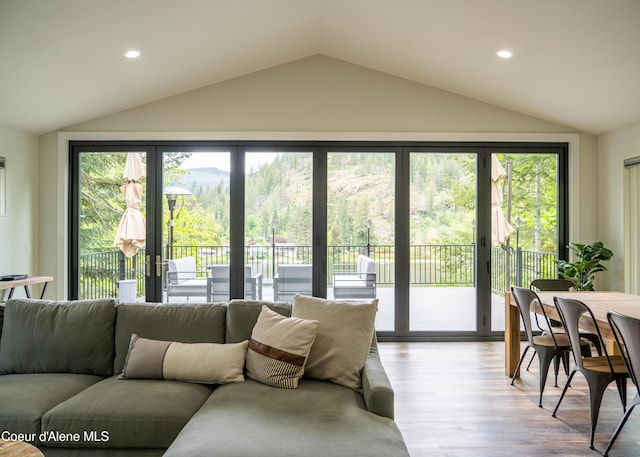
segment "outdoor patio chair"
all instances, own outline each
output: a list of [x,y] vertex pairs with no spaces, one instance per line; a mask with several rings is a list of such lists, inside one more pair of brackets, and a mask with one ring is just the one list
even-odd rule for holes
[[359,255],[357,261],[356,272],[336,272],[333,276],[333,288],[334,298],[376,298],[376,281],[375,262],[370,258],[363,255]]
[[[207,302],[229,301],[230,297],[230,268],[229,264],[222,264],[218,265],[212,265],[208,266],[207,291]],[[262,273],[253,276],[252,265],[245,265],[244,272],[244,299],[262,300]]]
[[[624,359],[620,356],[610,356],[602,342],[602,337],[591,309],[581,301],[559,297],[554,297],[554,302],[557,309],[570,342],[575,364],[570,373],[557,404],[552,414],[555,418],[560,405],[575,374],[580,371],[587,381],[589,389],[591,420],[591,432],[589,447],[594,450],[594,436],[603,394],[610,383],[615,380],[624,411],[626,411],[626,386],[629,375]],[[580,320],[583,316],[591,320],[603,347],[604,356],[584,357],[580,350],[582,338],[580,338],[579,331]]]
[[619,423],[602,455],[606,457],[634,408],[640,403],[640,389],[638,383],[640,376],[640,319],[609,311],[606,315],[614,334],[615,339],[620,349],[628,371],[633,383],[636,387],[636,394],[630,404]]
[[177,296],[187,297],[194,296],[200,296],[205,297],[207,294],[207,281],[206,277],[198,276],[198,272],[196,268],[196,263],[194,257],[184,257],[182,258],[169,260],[168,264],[167,279],[166,283],[167,289],[167,302],[170,297]]
[[[518,374],[523,361],[529,348],[533,348],[539,359],[539,407],[542,407],[542,397],[545,386],[549,368],[552,361],[554,361],[555,380],[554,384],[557,388],[557,378],[560,361],[564,359],[564,354],[571,350],[569,341],[566,334],[556,334],[552,332],[545,334],[534,336],[532,327],[531,316],[531,304],[538,305],[542,313],[544,319],[548,322],[548,317],[543,307],[539,305],[540,301],[536,293],[529,289],[513,286],[511,286],[511,292],[515,300],[523,322],[527,340],[527,344],[520,358],[511,380],[511,385],[514,385],[514,381]],[[579,343],[582,351],[590,351],[588,341],[584,340]]]
[[296,293],[304,295],[312,295],[312,264],[284,264],[278,266],[278,274],[273,278],[274,297],[274,301],[280,301],[293,302],[293,298]]

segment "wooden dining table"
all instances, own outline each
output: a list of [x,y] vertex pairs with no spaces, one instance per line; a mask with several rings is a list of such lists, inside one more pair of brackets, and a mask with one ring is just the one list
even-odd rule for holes
[[[608,348],[612,349],[614,344],[614,337],[606,316],[609,310],[640,319],[640,296],[616,291],[591,291],[575,292],[556,291],[552,292],[536,292],[549,318],[561,321],[553,300],[553,296],[579,300],[588,306],[592,311],[599,330],[602,336],[606,340]],[[520,315],[515,300],[508,291],[505,295],[505,374],[511,377],[515,371],[520,357]],[[596,332],[595,327],[590,319],[583,317],[580,327],[589,332]],[[532,307],[531,312],[542,312],[537,307]]]

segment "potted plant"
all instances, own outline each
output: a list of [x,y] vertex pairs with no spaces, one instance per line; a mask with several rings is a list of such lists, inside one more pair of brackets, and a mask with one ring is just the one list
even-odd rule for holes
[[595,273],[608,270],[599,262],[610,260],[613,255],[612,251],[604,247],[603,243],[599,241],[588,245],[577,243],[570,243],[568,246],[579,260],[575,262],[563,260],[554,260],[558,268],[559,273],[562,278],[570,280],[574,284],[576,291],[594,291],[593,282],[595,277]]

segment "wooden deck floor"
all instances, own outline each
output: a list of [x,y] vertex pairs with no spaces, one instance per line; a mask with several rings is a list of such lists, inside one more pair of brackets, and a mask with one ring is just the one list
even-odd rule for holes
[[[476,331],[476,289],[472,287],[412,287],[410,291],[410,331]],[[379,308],[376,320],[376,329],[390,331],[394,330],[394,289],[390,287],[380,287],[376,290],[379,301]],[[499,331],[504,331],[504,298],[493,294],[491,299],[492,317],[492,330]]]
[[[415,287],[410,289],[410,331],[474,331],[476,323],[476,307],[475,288],[471,287]],[[394,331],[394,289],[390,287],[377,287],[377,295],[379,302],[379,307],[376,319],[376,330],[381,331]],[[492,311],[492,330],[499,331],[504,330],[504,298],[496,295],[492,295],[491,303]],[[171,297],[171,303],[190,301],[195,303],[203,301],[203,297]],[[273,300],[273,290],[270,284],[265,284],[263,288],[263,300]],[[327,295],[332,298],[332,289],[328,289]]]
[[[563,372],[559,377],[559,388],[554,388],[552,375],[548,380],[543,400],[543,408],[538,408],[538,366],[536,361],[512,387],[504,372],[504,347],[502,342],[429,343],[380,343],[380,351],[383,362],[395,390],[396,419],[413,457],[435,456],[446,457],[503,457],[596,456],[600,454],[588,448],[590,426],[588,389],[583,377],[577,373],[555,419],[551,414],[566,379]],[[605,394],[596,431],[596,449],[603,450],[623,413],[615,387],[610,387]],[[628,457],[640,455],[640,411],[634,411],[610,453],[610,457]],[[635,387],[629,382],[629,399],[636,393]]]

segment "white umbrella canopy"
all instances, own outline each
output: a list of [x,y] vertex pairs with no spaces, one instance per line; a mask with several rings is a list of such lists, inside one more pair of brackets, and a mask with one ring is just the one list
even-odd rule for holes
[[140,157],[139,153],[127,153],[127,156],[123,176],[125,183],[120,189],[125,199],[126,205],[126,209],[119,223],[114,242],[114,246],[120,246],[121,251],[128,257],[132,257],[137,254],[138,250],[145,246],[146,232],[146,222],[140,210],[142,199],[143,186],[138,182],[145,177],[145,170]]
[[503,194],[501,183],[503,178],[507,175],[496,155],[492,154],[491,164],[492,194],[492,245],[499,245],[504,243],[509,237],[513,233],[514,229],[506,219],[502,210]]

